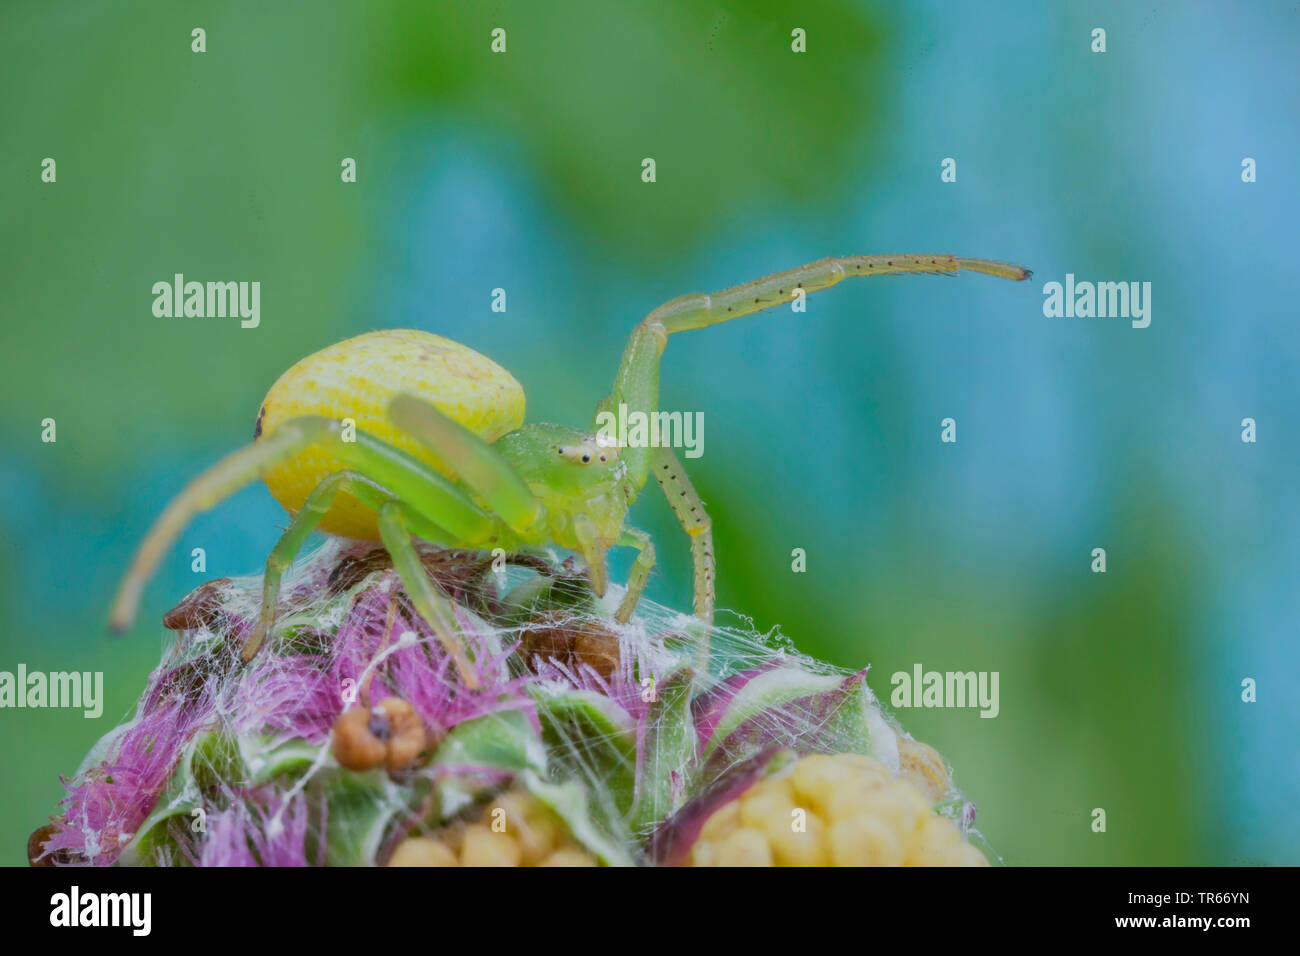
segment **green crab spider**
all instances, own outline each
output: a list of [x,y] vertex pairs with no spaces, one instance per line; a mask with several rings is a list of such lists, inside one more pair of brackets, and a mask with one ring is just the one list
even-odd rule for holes
[[648,416],[657,412],[660,363],[669,335],[733,320],[825,288],[849,276],[954,273],[962,269],[1013,280],[1028,279],[1029,270],[995,261],[938,255],[886,255],[829,258],[710,294],[692,294],[673,299],[648,314],[631,334],[612,388],[585,431],[555,424],[523,424],[523,391],[507,372],[481,355],[444,338],[410,330],[379,331],[341,342],[302,360],[275,383],[259,411],[253,444],[232,453],[193,479],[155,521],[122,580],[109,619],[118,632],[131,626],[143,588],[190,520],[260,477],[293,517],[267,560],[260,615],[242,651],[250,661],[275,625],[281,577],[313,530],[382,541],[414,606],[456,662],[462,683],[473,689],[478,684],[450,604],[422,568],[415,539],[441,547],[515,550],[553,544],[582,554],[593,593],[604,595],[608,582],[606,551],[621,545],[638,550],[616,620],[630,620],[656,560],[651,536],[624,523],[629,509],[652,473],[690,541],[694,568],[694,611],[701,620],[711,623],[716,595],[711,523],[701,499],[671,447],[619,446],[597,430],[622,405]]

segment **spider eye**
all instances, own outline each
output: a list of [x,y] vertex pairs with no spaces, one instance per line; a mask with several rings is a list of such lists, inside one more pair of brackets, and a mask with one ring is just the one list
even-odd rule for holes
[[559,446],[557,450],[560,456],[563,457],[576,464],[589,464],[592,460],[594,451],[585,443],[568,446]]

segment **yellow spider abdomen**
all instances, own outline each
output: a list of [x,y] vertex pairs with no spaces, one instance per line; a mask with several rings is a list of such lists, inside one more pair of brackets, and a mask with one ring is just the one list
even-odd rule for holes
[[[428,332],[403,329],[378,331],[345,340],[306,357],[287,370],[270,389],[259,412],[254,437],[272,433],[283,422],[302,415],[320,415],[339,420],[352,418],[358,431],[363,431],[411,454],[445,474],[450,473],[424,446],[395,428],[387,419],[387,405],[397,393],[408,393],[433,403],[445,414],[490,442],[523,425],[525,400],[521,385],[502,366],[467,347]],[[322,479],[346,467],[328,451],[314,445],[292,460],[266,473],[263,477],[273,496],[289,511],[295,514]],[[341,492],[321,522],[320,530],[347,537],[375,540],[379,538],[375,513],[350,495]]]

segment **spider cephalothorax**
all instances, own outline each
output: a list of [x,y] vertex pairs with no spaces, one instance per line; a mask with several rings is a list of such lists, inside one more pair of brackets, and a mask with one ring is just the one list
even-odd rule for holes
[[259,476],[294,518],[267,561],[261,615],[243,651],[251,659],[275,624],[281,575],[313,530],[383,542],[414,605],[457,662],[462,679],[471,687],[476,681],[447,599],[425,573],[414,539],[447,548],[520,549],[554,544],[583,554],[593,592],[603,596],[607,586],[606,551],[616,545],[639,550],[616,618],[630,619],[655,561],[650,536],[625,524],[628,509],[652,473],[691,542],[695,573],[695,611],[711,621],[714,601],[714,563],[710,521],[676,454],[666,446],[613,443],[598,426],[615,409],[649,415],[658,409],[659,362],[669,335],[726,321],[799,298],[850,276],[973,271],[1021,281],[1030,275],[1022,268],[985,260],[925,255],[832,257],[712,294],[692,294],[672,300],[648,315],[632,334],[611,391],[586,431],[553,424],[524,424],[523,389],[507,371],[478,352],[430,333],[413,330],[379,331],[340,342],[295,363],[272,387],[258,411],[252,444],[233,453],[193,480],[156,521],[120,587],[111,622],[121,630],[131,623],[142,588],[165,552],[196,512],[208,509]]

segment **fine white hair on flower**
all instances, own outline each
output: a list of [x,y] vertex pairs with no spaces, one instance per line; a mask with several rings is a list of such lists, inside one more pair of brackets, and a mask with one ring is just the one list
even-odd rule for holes
[[[420,550],[430,580],[448,597],[479,686],[468,687],[445,645],[416,612],[382,547],[330,537],[284,576],[277,627],[247,664],[239,653],[260,612],[262,576],[217,579],[196,589],[163,619],[172,636],[130,719],[104,736],[67,784],[61,815],[33,836],[32,859],[60,864],[255,865],[366,865],[489,855],[521,860],[560,858],[613,865],[666,862],[658,847],[684,847],[711,813],[758,780],[778,778],[806,754],[855,755],[891,778],[910,779],[935,813],[951,821],[964,840],[979,843],[971,806],[951,784],[948,767],[934,752],[908,737],[867,687],[866,671],[843,671],[804,656],[780,633],[758,634],[742,616],[716,626],[644,599],[626,625],[613,620],[619,594],[593,598],[577,558],[544,550],[509,556],[504,572],[486,552]],[[517,842],[507,851],[484,841],[501,832]]]

